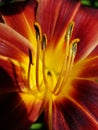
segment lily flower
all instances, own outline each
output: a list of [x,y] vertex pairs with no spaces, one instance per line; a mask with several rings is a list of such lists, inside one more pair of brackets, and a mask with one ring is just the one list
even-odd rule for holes
[[10,128],[10,130],[19,129],[17,130],[25,129],[23,130],[29,129],[30,125],[35,122],[39,118],[42,113],[44,113],[44,121],[46,125],[46,129],[53,130],[98,130],[98,10],[91,8],[82,6],[79,1],[75,0],[30,0],[23,4],[14,3],[13,6],[2,7],[1,11],[1,15],[3,19],[4,23],[0,22],[0,98],[0,128]]

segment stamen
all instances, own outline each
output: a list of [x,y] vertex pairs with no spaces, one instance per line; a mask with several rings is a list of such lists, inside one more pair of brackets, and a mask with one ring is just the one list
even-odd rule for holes
[[65,41],[66,41],[71,38],[74,26],[74,22],[73,21],[69,23],[71,24],[68,25],[67,31],[66,29]]
[[49,88],[48,85],[48,83],[46,79],[45,72],[45,51],[47,42],[47,38],[45,34],[44,34],[42,38],[42,47],[43,57],[42,61],[43,59],[42,64],[43,62],[43,71],[42,69],[43,73],[43,79],[45,84],[47,88]]
[[45,33],[42,37],[42,50],[44,50],[46,48],[47,40],[46,34]]
[[36,38],[38,41],[41,40],[41,29],[40,25],[36,22],[35,21],[34,25],[36,33]]
[[39,59],[40,53],[40,49],[41,35],[41,31],[40,27],[38,23],[35,23],[34,25],[36,33],[37,45],[37,50],[36,63],[36,85],[39,91],[40,91],[39,78]]
[[72,50],[74,57],[76,55],[77,51],[77,43],[81,40],[79,39],[74,39],[72,42]]
[[29,48],[29,60],[30,64],[34,65],[33,64],[33,62],[32,53],[30,49]]
[[69,46],[70,40],[72,33],[74,25],[74,22],[71,22],[68,26],[66,32],[65,38],[66,48],[65,53],[64,60],[60,74],[55,87],[53,91],[54,94],[60,85],[62,80],[62,77],[63,73],[68,69],[66,67],[68,55],[69,53]]
[[28,73],[28,85],[31,90],[30,83],[30,73],[31,65],[33,65],[32,53],[30,49],[29,50],[29,60]]
[[75,55],[76,57],[77,47],[77,43],[81,40],[77,39],[74,39],[70,45],[69,55],[68,60],[66,66],[66,70],[64,72],[64,77],[62,82],[60,86],[59,85],[55,92],[56,95],[59,94],[62,89],[66,83],[68,76],[72,68],[74,61]]

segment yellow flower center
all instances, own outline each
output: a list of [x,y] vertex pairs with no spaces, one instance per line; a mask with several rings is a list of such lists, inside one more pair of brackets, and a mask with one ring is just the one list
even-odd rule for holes
[[[65,35],[64,40],[65,47],[63,52],[60,52],[65,54],[62,54],[63,59],[61,63],[60,59],[55,63],[53,63],[56,61],[54,60],[52,63],[55,64],[55,68],[48,65],[49,60],[48,62],[47,49],[47,38],[46,34],[44,34],[42,35],[40,27],[38,23],[35,23],[34,25],[36,33],[37,47],[35,62],[33,65],[33,62],[32,53],[30,49],[29,52],[29,61],[28,78],[29,86],[31,90],[35,93],[35,95],[41,99],[42,97],[43,99],[45,95],[47,98],[47,95],[52,94],[53,97],[55,97],[60,94],[60,93],[65,85],[66,86],[67,81],[71,70],[73,65],[75,56],[77,51],[77,44],[79,41],[79,39],[75,39],[71,41],[71,37],[74,25],[74,22],[71,22],[67,27]],[[56,69],[56,66],[58,63],[59,61],[60,62],[60,66],[57,71]],[[50,59],[56,59],[55,58],[54,54],[49,54],[51,55]],[[57,49],[61,47],[59,44],[58,45]],[[55,56],[57,57],[60,55],[58,54]],[[51,52],[52,51],[48,52],[51,53]],[[54,57],[51,56],[53,55]]]

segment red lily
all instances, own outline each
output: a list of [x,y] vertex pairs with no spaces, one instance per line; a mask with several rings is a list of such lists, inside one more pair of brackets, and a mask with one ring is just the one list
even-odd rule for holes
[[[14,4],[13,6],[2,9],[1,14],[3,19],[5,23],[0,23],[0,75],[2,75],[0,79],[0,92],[1,96],[0,101],[1,105],[0,112],[0,128],[9,128],[13,130],[16,129],[25,129],[29,128],[30,124],[36,121],[43,111],[47,128],[47,129],[52,130],[88,130],[98,129],[98,72],[98,10],[82,6],[79,1],[73,0],[40,0],[37,4],[36,0],[29,0],[26,5],[22,5]],[[4,122],[8,124],[8,126],[4,126]]]

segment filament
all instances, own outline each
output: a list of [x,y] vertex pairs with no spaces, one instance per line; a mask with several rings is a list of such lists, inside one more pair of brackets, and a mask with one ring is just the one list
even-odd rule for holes
[[77,44],[79,41],[79,39],[74,39],[70,45],[69,50],[69,54],[66,66],[66,70],[62,71],[64,72],[64,76],[61,84],[59,85],[61,86],[57,86],[57,90],[56,88],[55,93],[56,95],[59,94],[62,89],[65,85],[68,78],[68,76],[72,68],[74,61],[74,59],[76,55],[77,48]]
[[[65,71],[69,71],[67,69],[66,63],[67,65],[67,60],[69,53],[69,45],[72,33],[74,25],[74,22],[71,22],[68,26],[66,31],[65,38],[66,47],[65,52],[64,61],[62,66],[61,71],[59,76],[55,87],[53,91],[53,93],[55,93],[59,87],[60,86],[62,85],[60,85],[62,80],[62,75],[63,75]],[[68,62],[69,62],[69,61],[68,60]]]
[[28,78],[28,83],[29,89],[31,89],[30,82],[30,75],[31,65],[33,65],[32,54],[31,50],[29,48],[29,61],[28,72],[28,76],[27,80]]
[[35,23],[34,26],[36,31],[36,35],[37,45],[37,49],[36,62],[36,85],[38,90],[40,90],[39,77],[39,62],[40,56],[39,58],[40,54],[40,48],[41,34],[40,27],[38,23]]

